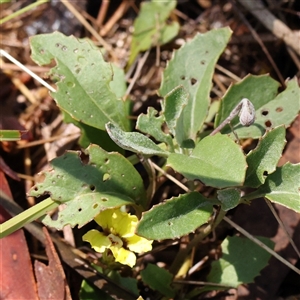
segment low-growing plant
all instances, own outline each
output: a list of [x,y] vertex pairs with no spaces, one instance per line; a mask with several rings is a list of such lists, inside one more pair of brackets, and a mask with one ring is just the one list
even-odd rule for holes
[[[231,31],[228,27],[197,35],[175,52],[164,71],[158,94],[162,97],[160,113],[152,107],[138,117],[135,130],[131,131],[129,101],[123,99],[127,87],[123,70],[105,61],[100,51],[87,39],[81,40],[58,33],[39,35],[31,38],[32,59],[39,65],[46,65],[55,60],[56,66],[50,71],[50,76],[57,86],[57,91],[51,93],[68,122],[72,122],[82,130],[81,145],[90,145],[83,151],[88,157],[88,163],[82,162],[79,151],[69,151],[51,161],[52,169],[43,173],[44,180],[33,187],[27,195],[36,197],[48,195],[47,199],[2,225],[1,237],[40,217],[44,225],[60,230],[67,225],[82,227],[94,219],[104,231],[92,230],[86,233],[83,238],[97,251],[103,253],[102,258],[110,271],[116,268],[116,262],[133,267],[137,261],[134,253],[149,251],[153,240],[176,239],[193,232],[193,239],[185,250],[180,251],[169,271],[150,264],[141,272],[141,279],[152,288],[168,298],[173,298],[177,290],[171,283],[192,247],[197,246],[224,219],[227,212],[242,204],[249,204],[262,197],[300,213],[299,183],[300,165],[288,163],[277,168],[285,143],[286,129],[298,114],[300,90],[296,79],[287,80],[285,90],[278,94],[279,84],[268,75],[255,76],[249,75],[237,83],[231,85],[221,100],[211,103],[210,95],[215,65],[230,39]],[[190,297],[204,290],[236,287],[240,284],[252,282],[269,260],[270,254],[249,240],[237,236],[226,238],[221,245],[223,256],[213,263],[206,280],[221,286],[206,287],[193,293]],[[145,165],[152,166],[164,174],[171,168],[185,178],[182,194],[153,206],[151,193],[145,188],[142,177],[133,165],[143,159]],[[255,149],[246,154],[238,141],[250,138],[259,140]],[[59,212],[55,221],[46,213],[62,203],[65,208]],[[210,197],[204,196],[199,190],[200,185],[214,188]],[[266,238],[256,237],[271,249],[274,244]],[[136,153],[126,158],[122,149]],[[158,166],[150,159],[154,156],[160,157]],[[214,129],[208,124],[214,120]],[[125,208],[130,208],[131,215]]]

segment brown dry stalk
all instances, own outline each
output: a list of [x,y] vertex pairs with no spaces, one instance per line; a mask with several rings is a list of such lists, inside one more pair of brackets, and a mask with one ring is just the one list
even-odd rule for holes
[[289,46],[300,56],[300,32],[298,33],[293,31],[286,25],[281,21],[274,16],[263,4],[260,0],[237,0],[248,10],[268,29],[278,38],[281,39]]

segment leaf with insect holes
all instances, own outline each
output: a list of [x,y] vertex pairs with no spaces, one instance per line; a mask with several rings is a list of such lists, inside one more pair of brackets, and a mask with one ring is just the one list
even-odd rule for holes
[[123,149],[131,151],[135,153],[152,156],[156,155],[165,157],[168,156],[168,152],[162,149],[158,146],[150,139],[144,135],[140,133],[136,132],[126,132],[122,130],[113,124],[109,122],[106,126],[107,131],[112,140]]
[[[42,34],[30,38],[30,42],[32,51],[32,59],[40,65],[50,64],[53,59],[56,63],[56,67],[52,68],[50,72],[51,79],[56,80],[57,92],[51,94],[60,108],[66,111],[75,119],[86,124],[105,131],[105,124],[110,121],[125,130],[129,130],[129,123],[127,106],[122,100],[118,99],[116,93],[121,94],[118,89],[115,94],[112,89],[116,84],[112,83],[114,74],[111,64],[105,62],[100,50],[88,39],[80,40],[73,36],[67,37],[59,32],[55,32],[50,34]],[[119,86],[125,85],[120,83],[120,78],[119,73],[117,74]]]
[[[233,236],[235,237],[228,237],[221,243],[222,251],[222,257],[218,260],[213,262],[211,268],[210,272],[207,277],[207,281],[236,288],[241,284],[245,284],[253,282],[255,277],[259,275],[261,270],[266,266],[271,256],[269,253],[254,243],[250,240],[243,237]],[[257,237],[260,241],[272,249],[275,245],[270,239],[263,237]]]
[[146,197],[142,179],[139,174],[128,160],[118,153],[108,153],[96,145],[90,145],[84,153],[90,157],[88,163],[83,163],[79,156],[79,152],[71,151],[67,152],[63,156],[55,158],[51,162],[52,170],[42,173],[45,177],[44,181],[35,185],[30,191],[28,195],[37,197],[41,195],[48,194],[52,200],[66,204],[64,210],[60,212],[57,220],[53,220],[48,216],[42,221],[47,225],[60,229],[68,223],[73,227],[77,224],[82,226],[91,220],[103,209],[118,207],[124,205],[133,205],[136,207],[145,205]]
[[[234,119],[231,123],[234,127],[234,129],[239,138],[258,138],[264,134],[266,130],[282,125],[289,126],[298,114],[300,107],[300,89],[296,79],[288,81],[286,89],[281,93],[276,96],[278,87],[278,83],[267,75],[259,76],[248,75],[240,82],[231,86],[222,100],[220,106],[218,114],[216,117],[215,126],[216,127],[227,117],[238,102],[245,97],[249,99],[253,104],[256,111],[256,121],[249,127],[243,127],[242,125],[238,125],[238,117]],[[225,134],[230,133],[233,138],[234,136],[230,127],[226,125],[221,132]]]
[[163,142],[168,145],[172,145],[172,139],[170,135],[163,132],[162,129],[163,124],[165,120],[163,115],[156,117],[157,111],[152,107],[148,107],[147,112],[147,114],[140,114],[137,120],[136,128],[144,133],[151,135],[155,140],[159,142]]
[[259,142],[258,146],[253,150],[249,152],[246,159],[248,164],[248,168],[246,174],[246,179],[244,185],[250,187],[254,188],[258,187],[264,183],[268,175],[275,171],[278,162],[282,154],[283,149],[285,144],[285,130],[284,126],[280,126],[268,132],[263,136]]
[[167,20],[172,12],[176,6],[176,0],[162,1],[153,0],[148,2],[142,2],[140,12],[138,16],[134,22],[134,32],[133,34],[128,65],[130,66],[134,61],[139,52],[147,50],[154,46],[158,45],[162,45],[168,42],[176,36],[179,30],[179,25],[177,21],[171,20],[167,22]]
[[224,50],[228,42],[232,31],[228,28],[221,28],[223,29],[212,30],[204,34],[197,34],[193,39],[182,46],[179,50],[175,51],[173,56],[168,65],[164,71],[161,86],[159,92],[161,96],[165,96],[177,86],[182,85],[186,90],[189,95],[188,103],[184,109],[182,119],[182,130],[184,133],[182,140],[195,140],[197,135],[201,128],[207,115],[210,102],[210,95],[212,84],[212,78],[217,60]]
[[229,137],[219,133],[213,136],[208,136],[204,138],[198,143],[190,156],[177,153],[171,153],[168,158],[167,163],[169,165],[176,171],[184,175],[187,179],[192,180],[199,179],[206,185],[218,188],[223,188],[233,186],[240,186],[243,184],[245,177],[245,173],[247,166],[245,157],[240,147]]
[[[250,100],[254,106],[256,110],[261,106],[267,103],[272,100],[276,96],[279,83],[267,75],[256,76],[252,75],[248,75],[239,82],[231,85],[227,91],[224,97],[221,99],[219,109],[215,119],[215,128],[220,124],[229,116],[232,111],[241,100],[241,99],[246,98]],[[237,116],[231,123],[234,127],[239,121]],[[223,129],[222,132],[229,132],[229,127],[227,126],[227,130]]]
[[260,197],[265,197],[271,201],[278,204],[282,205],[295,211],[299,213],[300,211],[300,164],[292,164],[288,162],[284,165],[282,167],[278,167],[275,172],[267,177],[264,184],[260,186],[257,190],[249,194],[247,194],[245,198],[253,199]]
[[137,234],[146,238],[156,240],[178,238],[193,231],[200,226],[206,223],[210,217],[212,213],[214,203],[212,199],[207,199],[197,192],[191,192],[168,200],[163,203],[156,206],[150,210],[143,214],[143,216],[137,227]]

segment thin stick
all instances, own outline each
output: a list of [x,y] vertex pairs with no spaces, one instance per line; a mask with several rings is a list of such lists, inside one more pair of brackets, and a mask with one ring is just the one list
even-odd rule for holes
[[98,13],[96,21],[96,23],[99,27],[102,26],[104,20],[106,16],[107,11],[110,3],[110,0],[104,0],[103,2],[102,0],[101,6]]
[[205,285],[203,286],[208,286],[223,287],[224,289],[228,289],[229,287],[228,285],[224,285],[211,282],[200,281],[186,280],[180,280],[176,279],[172,282],[174,283],[183,284],[187,285],[186,284],[194,285],[198,286],[198,285],[200,286]]
[[130,6],[130,2],[126,0],[125,1],[123,0],[122,2],[114,13],[112,17],[105,23],[100,31],[100,35],[103,36],[107,35],[107,34],[111,29],[116,22],[123,16]]
[[224,216],[223,220],[230,224],[233,227],[248,238],[249,239],[262,248],[273,256],[298,274],[300,275],[300,270],[297,268],[292,264],[283,258],[273,250],[267,246],[259,240],[250,234],[245,230],[237,224],[228,218],[229,217]]
[[237,81],[237,82],[242,80],[241,78],[235,75],[235,74],[221,66],[221,65],[216,64],[215,68],[222,72],[229,77],[234,80]]
[[34,95],[28,88],[19,78],[15,77],[14,78],[11,74],[7,74],[9,72],[7,71],[3,72],[5,73],[11,77],[11,80],[17,89],[33,104],[36,104],[38,102],[35,96]]
[[300,55],[300,48],[299,37],[296,32],[294,32],[285,24],[274,16],[264,5],[261,0],[238,0],[241,4],[251,12],[261,23],[277,37],[282,40],[293,49],[294,49],[297,54]]
[[[49,67],[33,66],[28,65],[24,65],[24,67],[25,67],[33,72],[39,73],[37,72],[44,73],[51,71]],[[1,69],[6,70],[16,71],[20,71],[20,68],[14,64],[12,63],[6,63],[1,60],[0,62],[1,68]]]
[[297,55],[293,49],[288,46],[286,46],[287,50],[291,57],[298,69],[299,72],[300,70],[300,62],[298,57],[297,56]]
[[17,145],[17,149],[27,148],[32,147],[39,145],[45,144],[46,143],[51,142],[62,139],[63,138],[74,138],[74,139],[79,137],[80,135],[80,133],[70,133],[72,134],[64,135],[60,135],[51,137],[47,139],[40,140],[31,142],[25,144],[21,144]]
[[0,54],[2,55],[8,59],[20,68],[31,76],[39,82],[48,89],[53,92],[56,92],[56,90],[45,81],[41,78],[26,67],[21,63],[18,61],[5,51],[1,49],[0,50]]
[[166,172],[153,162],[150,163],[153,165],[154,169],[155,169],[160,172],[166,177],[177,185],[185,191],[188,192],[190,192],[190,189],[184,185],[174,177]]
[[147,59],[150,52],[150,48],[149,50],[147,50],[139,61],[137,67],[136,71],[133,78],[132,79],[129,86],[128,87],[124,97],[126,99],[135,83],[138,78],[139,77],[143,67]]
[[271,64],[277,75],[283,87],[285,87],[285,81],[275,62],[259,36],[251,25],[242,13],[234,6],[236,12],[239,16],[243,22],[244,22],[250,31],[254,38],[258,43],[261,47],[267,58]]
[[292,239],[286,228],[284,224],[281,220],[273,206],[270,201],[265,198],[265,201],[275,218],[285,233],[289,240],[292,246],[299,257],[300,259],[300,253],[296,245]]
[[85,18],[83,18],[81,14],[76,9],[68,0],[61,0],[61,1],[69,10],[69,11],[73,13],[74,15],[83,25],[98,41],[111,55],[115,60],[117,60],[111,46],[107,43],[106,42],[91,25],[87,22]]

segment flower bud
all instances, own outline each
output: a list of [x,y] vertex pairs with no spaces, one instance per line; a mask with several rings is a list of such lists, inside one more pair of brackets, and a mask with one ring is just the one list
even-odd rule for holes
[[239,117],[240,123],[244,126],[249,126],[253,124],[255,120],[255,109],[252,103],[247,98],[243,98],[241,102],[242,102],[242,105],[239,113]]

